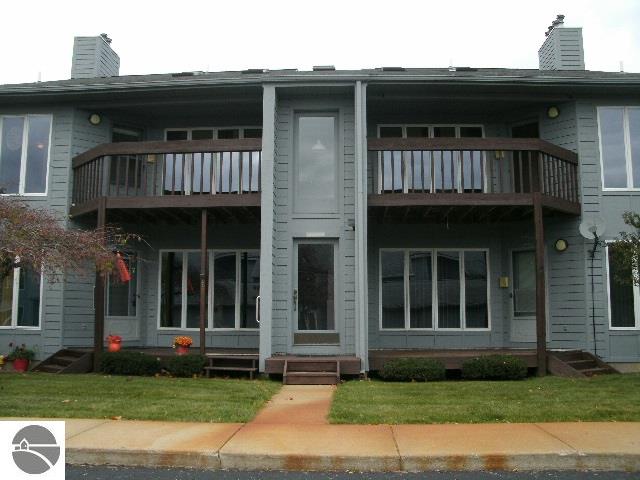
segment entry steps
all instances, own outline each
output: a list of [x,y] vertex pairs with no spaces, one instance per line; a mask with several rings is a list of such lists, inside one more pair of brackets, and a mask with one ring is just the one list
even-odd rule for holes
[[598,375],[618,373],[615,369],[591,353],[580,350],[568,350],[566,351],[552,351],[548,352],[548,369],[550,373],[559,376],[579,378],[590,377]]
[[87,373],[93,371],[93,355],[91,351],[84,350],[62,349],[35,366],[32,371],[52,373]]
[[245,372],[249,373],[250,379],[253,379],[258,370],[259,355],[255,354],[239,354],[221,353],[206,353],[207,364],[204,368],[207,377],[209,378],[212,372],[221,372],[234,373]]
[[283,374],[283,383],[289,385],[334,385],[340,383],[340,361],[336,359],[319,359],[310,357],[306,358],[289,359],[285,360]]

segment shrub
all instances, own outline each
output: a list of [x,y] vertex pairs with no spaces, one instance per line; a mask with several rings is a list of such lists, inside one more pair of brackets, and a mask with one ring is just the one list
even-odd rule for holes
[[464,362],[462,366],[462,377],[466,379],[477,380],[515,380],[524,379],[527,375],[527,367],[525,362],[520,358],[510,355],[488,355],[471,359]]
[[160,360],[156,357],[142,353],[136,352],[104,352],[101,357],[100,369],[103,373],[117,375],[153,376],[161,371],[161,365]]
[[206,361],[205,357],[201,355],[185,355],[172,357],[165,361],[165,368],[172,376],[179,377],[192,377],[201,373]]
[[446,370],[444,364],[438,360],[427,358],[409,358],[401,358],[393,359],[385,363],[380,372],[381,378],[388,381],[434,381],[445,379]]

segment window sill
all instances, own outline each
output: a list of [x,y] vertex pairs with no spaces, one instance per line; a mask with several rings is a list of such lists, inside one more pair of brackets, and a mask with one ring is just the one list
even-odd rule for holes
[[42,330],[40,326],[36,327],[20,326],[0,326],[0,331],[4,331],[15,330],[22,332],[39,332]]

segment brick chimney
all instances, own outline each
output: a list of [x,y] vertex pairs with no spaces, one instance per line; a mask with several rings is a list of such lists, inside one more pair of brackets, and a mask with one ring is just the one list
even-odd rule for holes
[[569,28],[564,26],[564,15],[557,15],[557,17],[548,28],[545,34],[546,38],[538,53],[540,70],[585,70],[582,28]]
[[111,40],[105,33],[94,37],[74,37],[74,44],[72,62],[71,78],[89,78],[118,76],[120,61],[119,57],[110,46]]

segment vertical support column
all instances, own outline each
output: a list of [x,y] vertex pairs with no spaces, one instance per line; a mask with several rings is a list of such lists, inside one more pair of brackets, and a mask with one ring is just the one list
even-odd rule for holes
[[[93,365],[95,373],[99,370],[101,357],[103,351],[104,339],[105,299],[105,278],[104,274],[96,270],[96,274],[94,292],[94,344]],[[97,212],[97,229],[104,229],[106,224],[106,197],[100,197]]]
[[275,149],[276,93],[274,85],[264,85],[263,90],[263,127],[261,165],[261,227],[260,250],[260,305],[259,370],[264,371],[265,359],[271,356],[272,346],[272,289],[273,257],[274,199],[274,171]]
[[536,328],[537,350],[537,376],[545,376],[547,368],[546,347],[546,303],[545,298],[546,294],[545,275],[544,234],[543,216],[541,198],[541,192],[534,192],[533,196],[535,243],[536,292]]
[[199,325],[200,347],[200,354],[205,356],[206,350],[206,336],[207,314],[208,274],[207,240],[208,216],[207,210],[203,208],[201,211],[201,254],[200,277],[200,312]]
[[355,295],[356,299],[355,310],[356,316],[355,327],[356,355],[362,360],[361,365],[362,371],[368,371],[368,289],[367,266],[367,149],[366,134],[367,130],[366,121],[366,84],[357,81],[355,91],[355,238]]

